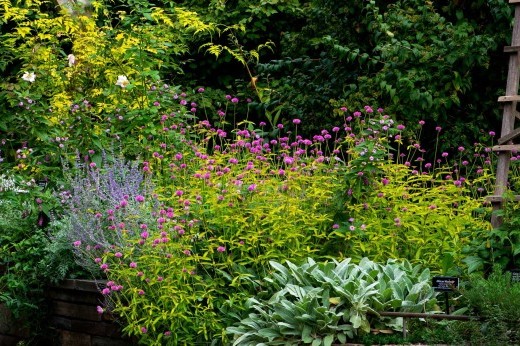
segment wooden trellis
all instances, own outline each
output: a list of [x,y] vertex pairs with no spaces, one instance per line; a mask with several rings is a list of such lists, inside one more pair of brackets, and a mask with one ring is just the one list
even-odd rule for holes
[[[520,152],[520,144],[515,144],[515,140],[518,140],[520,136],[520,128],[515,128],[515,120],[520,118],[520,112],[517,111],[517,104],[520,100],[520,95],[518,95],[520,76],[520,0],[509,0],[509,3],[515,5],[514,23],[512,35],[511,46],[504,47],[504,52],[509,54],[509,58],[508,73],[506,87],[506,96],[499,97],[498,102],[504,104],[501,130],[500,137],[497,145],[492,148],[493,151],[498,152],[498,160],[496,172],[496,180],[494,194],[487,199],[493,204],[494,211],[503,207],[503,194],[507,191],[510,162],[512,152]],[[491,221],[494,228],[501,225],[501,219],[494,214]],[[520,194],[514,198],[520,202]]]

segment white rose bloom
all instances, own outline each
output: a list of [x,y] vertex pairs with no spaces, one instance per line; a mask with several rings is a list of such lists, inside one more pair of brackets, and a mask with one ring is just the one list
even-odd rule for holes
[[76,61],[76,59],[74,55],[73,54],[69,54],[67,57],[69,65],[70,68],[72,66],[75,65]]
[[22,77],[23,80],[33,83],[35,81],[36,77],[35,73],[33,72],[25,72]]
[[116,83],[115,84],[123,88],[124,88],[130,84],[130,83],[126,76],[122,75],[119,75]]

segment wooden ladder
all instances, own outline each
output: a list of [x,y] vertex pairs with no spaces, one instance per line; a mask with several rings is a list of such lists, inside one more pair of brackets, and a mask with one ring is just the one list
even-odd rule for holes
[[[494,211],[502,208],[503,204],[503,194],[507,191],[510,161],[512,152],[520,152],[520,144],[515,144],[514,140],[520,137],[520,128],[515,128],[515,120],[520,118],[520,113],[516,110],[517,104],[520,100],[520,95],[518,95],[520,76],[520,0],[509,0],[509,4],[515,4],[514,24],[513,28],[511,46],[504,47],[504,52],[509,54],[509,62],[506,89],[506,96],[500,96],[497,101],[504,104],[501,132],[498,140],[498,144],[491,149],[498,153],[495,188],[493,196],[488,196],[488,200],[492,203]],[[501,218],[493,214],[491,221],[494,229],[501,225]],[[520,195],[516,195],[514,199],[520,202]]]

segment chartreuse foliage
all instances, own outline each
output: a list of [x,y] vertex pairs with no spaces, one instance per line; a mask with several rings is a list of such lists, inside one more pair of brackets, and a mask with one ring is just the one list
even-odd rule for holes
[[394,331],[402,330],[402,318],[379,317],[378,311],[393,311],[426,312],[435,310],[436,304],[435,294],[430,285],[430,273],[428,269],[422,269],[407,262],[389,261],[385,264],[379,264],[364,258],[357,265],[348,260],[318,263],[309,258],[299,266],[287,260],[286,266],[276,262],[270,262],[274,271],[263,280],[265,291],[258,293],[262,298],[249,298],[247,305],[248,317],[227,328],[228,333],[233,334],[233,345],[281,345],[306,344],[330,346],[334,343],[345,343],[356,336],[369,333],[371,329]]
[[349,218],[333,233],[340,239],[346,256],[358,259],[368,257],[376,261],[383,261],[387,258],[405,258],[417,263],[422,263],[433,269],[445,271],[455,265],[461,267],[463,258],[462,249],[469,244],[475,233],[488,233],[491,228],[481,199],[473,197],[472,188],[475,192],[477,186],[481,186],[489,179],[489,175],[483,174],[469,182],[465,180],[461,185],[445,178],[449,171],[438,170],[434,171],[412,172],[408,166],[397,164],[384,164],[380,166],[382,179],[356,203],[347,203],[345,207]]
[[3,23],[13,29],[2,34],[1,51],[15,73],[7,77],[0,86],[0,95],[4,109],[0,124],[0,130],[8,135],[4,157],[14,160],[14,152],[25,142],[35,149],[31,156],[35,164],[18,168],[31,174],[43,176],[54,167],[49,163],[59,162],[58,142],[65,142],[74,150],[94,149],[98,152],[125,137],[124,149],[130,156],[138,153],[149,137],[155,135],[155,129],[140,131],[150,120],[162,113],[176,112],[182,119],[190,108],[181,107],[174,95],[182,92],[163,87],[162,77],[182,71],[180,55],[188,52],[187,43],[195,35],[213,33],[216,29],[216,25],[202,22],[195,13],[176,7],[159,8],[150,6],[140,13],[123,8],[111,13],[104,1],[93,1],[91,10],[71,13],[64,11],[57,13],[43,10],[45,3],[38,1],[23,4],[3,0]]
[[[124,170],[109,163],[105,166],[89,166],[88,190],[75,189],[70,201],[86,201],[81,208],[72,208],[70,218],[92,226],[87,228],[73,221],[69,239],[84,256],[90,256],[97,267],[101,268],[110,281],[104,294],[113,302],[112,309],[125,323],[123,331],[129,335],[138,336],[144,344],[156,344],[163,341],[172,344],[184,343],[191,344],[225,337],[226,315],[241,311],[247,295],[254,291],[256,277],[267,274],[268,261],[300,260],[311,254],[318,254],[335,215],[342,206],[336,200],[345,166],[338,160],[326,160],[319,149],[322,142],[299,139],[292,147],[286,138],[265,142],[244,124],[229,140],[223,130],[212,128],[206,121],[190,129],[206,140],[179,151],[167,143],[142,164],[143,174],[151,174],[157,199],[150,192],[143,196],[135,189],[125,195],[107,182]],[[129,185],[135,178],[120,181],[121,186]],[[88,191],[100,191],[93,195]],[[98,174],[97,169],[107,173]]]

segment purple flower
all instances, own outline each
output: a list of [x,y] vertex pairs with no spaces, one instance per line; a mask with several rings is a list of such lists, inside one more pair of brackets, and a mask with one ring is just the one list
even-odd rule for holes
[[419,123],[420,127],[421,126],[425,125],[425,121],[424,120],[420,120]]
[[143,231],[145,232],[142,232],[140,236],[142,237],[140,238],[147,239],[149,237],[149,233],[147,231]]
[[144,202],[145,198],[145,197],[141,195],[137,195],[135,198],[136,201],[139,202]]
[[202,93],[206,90],[202,87],[200,87],[200,89],[199,87],[197,91],[200,93]]
[[219,246],[218,248],[217,246],[217,251],[222,253],[223,252],[227,251],[225,250],[227,249],[223,246]]
[[493,131],[489,131],[489,135],[493,137],[494,136],[497,134]]
[[293,119],[293,123],[296,125],[300,124],[301,122],[301,120],[299,119]]
[[337,224],[333,224],[332,228],[334,229],[338,229],[340,226]]
[[257,185],[258,184],[252,184],[248,186],[248,191],[254,191],[256,189]]
[[81,241],[78,240],[78,241],[73,242],[73,246],[76,247],[80,247],[81,245]]
[[135,262],[131,262],[129,265],[130,268],[136,268],[137,267],[137,263]]
[[141,332],[144,334],[146,334],[148,330],[147,329],[146,327],[141,327]]
[[108,268],[108,264],[104,263],[100,266],[101,271],[102,270],[107,270]]
[[145,294],[144,290],[140,289],[139,291],[138,289],[138,294],[140,295],[144,295]]
[[96,309],[98,314],[100,314],[100,315],[104,313],[104,309],[100,306],[97,306]]
[[231,99],[231,102],[234,103],[238,103],[239,101],[239,99],[235,97]]
[[123,256],[121,252],[117,252],[113,255],[117,258],[121,258]]
[[401,124],[399,124],[398,126],[397,124],[397,129],[401,131],[405,129],[405,126]]
[[283,158],[285,159],[283,160],[285,164],[290,165],[294,163],[294,158],[292,157],[287,156]]
[[434,129],[438,132],[439,132],[443,129],[439,126],[438,126]]
[[[106,295],[110,294],[111,290],[109,288],[105,288],[100,292],[104,295]],[[98,311],[99,313],[99,310]]]

